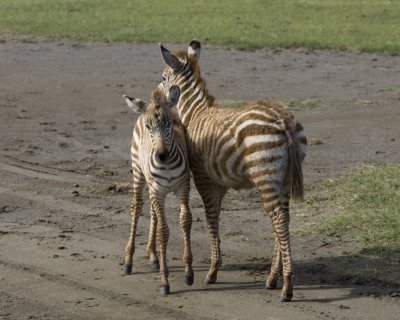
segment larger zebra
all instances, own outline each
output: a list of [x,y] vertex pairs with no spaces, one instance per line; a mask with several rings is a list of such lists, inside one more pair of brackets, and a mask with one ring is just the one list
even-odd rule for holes
[[[177,104],[180,94],[179,86],[171,86],[166,94],[153,93],[152,100],[149,105],[138,99],[130,98],[124,94],[124,98],[128,106],[136,112],[143,112],[138,119],[134,128],[131,149],[131,154],[133,174],[133,194],[131,208],[132,220],[129,239],[125,249],[124,273],[130,274],[132,270],[133,256],[135,249],[135,238],[138,220],[143,204],[143,190],[146,183],[149,189],[151,204],[151,222],[149,240],[147,249],[153,266],[160,267],[161,282],[160,293],[167,296],[170,292],[166,253],[167,244],[169,237],[169,229],[165,217],[164,202],[166,195],[170,192],[174,192],[181,201],[180,210],[180,222],[184,235],[184,246],[185,282],[190,286],[193,282],[192,255],[190,241],[190,234],[192,222],[192,217],[189,206],[190,171],[184,131],[176,111],[172,108]],[[156,253],[155,238],[156,234],[156,230],[160,249],[160,265]]]
[[222,200],[229,188],[239,189],[243,188],[256,187],[260,193],[265,211],[271,219],[275,236],[275,247],[270,272],[266,280],[266,288],[276,288],[280,271],[283,265],[283,284],[281,301],[290,301],[293,296],[293,272],[289,236],[289,199],[303,199],[303,186],[302,161],[305,155],[307,142],[302,127],[284,106],[276,103],[258,102],[239,109],[227,109],[216,106],[213,97],[208,92],[205,81],[201,77],[198,61],[201,49],[200,42],[193,40],[186,51],[179,51],[173,54],[160,43],[162,57],[167,66],[162,75],[162,81],[156,89],[160,92],[167,92],[172,85],[180,85],[181,97],[177,106],[180,118],[186,131],[190,158],[190,164],[196,186],[204,202],[211,249],[211,265],[205,281],[208,284],[216,282],[218,270],[222,262],[220,249],[219,218]]

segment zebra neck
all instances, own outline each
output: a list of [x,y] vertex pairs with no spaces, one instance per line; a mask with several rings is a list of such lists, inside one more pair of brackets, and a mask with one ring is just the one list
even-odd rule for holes
[[181,88],[181,96],[178,104],[178,108],[179,116],[184,127],[187,128],[192,118],[203,111],[211,107],[214,101],[214,97],[208,93],[205,81],[201,77],[200,75],[191,74],[191,75],[183,77],[177,81]]

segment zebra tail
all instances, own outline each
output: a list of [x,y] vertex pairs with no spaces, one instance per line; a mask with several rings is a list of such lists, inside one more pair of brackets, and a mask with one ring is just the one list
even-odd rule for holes
[[290,186],[290,194],[292,199],[300,201],[304,199],[304,185],[303,178],[302,159],[303,159],[299,143],[295,137],[293,127],[288,125],[284,122],[284,130],[288,140],[288,144],[287,148],[288,152],[288,159],[287,176],[289,180]]

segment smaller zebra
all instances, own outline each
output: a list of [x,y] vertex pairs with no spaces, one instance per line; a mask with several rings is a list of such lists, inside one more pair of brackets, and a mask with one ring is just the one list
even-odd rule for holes
[[[150,103],[123,95],[127,105],[135,112],[141,112],[134,128],[131,149],[131,154],[133,174],[133,196],[131,206],[131,212],[132,220],[129,239],[125,249],[124,273],[129,275],[132,271],[132,265],[135,246],[135,238],[138,220],[143,204],[143,190],[146,183],[149,189],[151,205],[151,222],[147,249],[153,269],[160,267],[161,282],[160,295],[166,295],[170,293],[166,252],[169,235],[169,230],[165,216],[165,198],[169,192],[175,193],[180,200],[180,223],[184,236],[184,254],[183,259],[185,266],[185,282],[189,285],[193,284],[194,278],[190,240],[192,217],[189,206],[190,172],[185,134],[175,107],[179,100],[180,94],[179,86],[174,85],[165,96],[154,92]],[[156,253],[156,235],[159,243],[160,257],[160,263]]]

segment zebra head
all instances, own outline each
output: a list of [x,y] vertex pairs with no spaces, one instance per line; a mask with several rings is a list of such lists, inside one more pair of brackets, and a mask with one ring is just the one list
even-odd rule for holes
[[180,95],[180,90],[178,86],[175,85],[171,87],[166,95],[162,95],[157,91],[153,92],[150,103],[147,103],[139,99],[129,97],[125,95],[123,96],[128,106],[136,113],[143,112],[145,126],[151,138],[153,153],[157,161],[163,163],[167,161],[171,150],[173,134],[173,117],[170,109],[174,107],[178,103]]
[[190,77],[192,73],[198,69],[197,65],[200,55],[201,50],[201,46],[200,42],[196,40],[192,40],[189,45],[187,51],[179,51],[174,54],[172,53],[161,44],[160,45],[161,54],[164,61],[167,66],[163,73],[162,77],[162,81],[159,85],[157,89],[163,92],[167,92],[170,86],[177,84],[182,86],[184,81],[189,79],[179,79],[186,76]]

